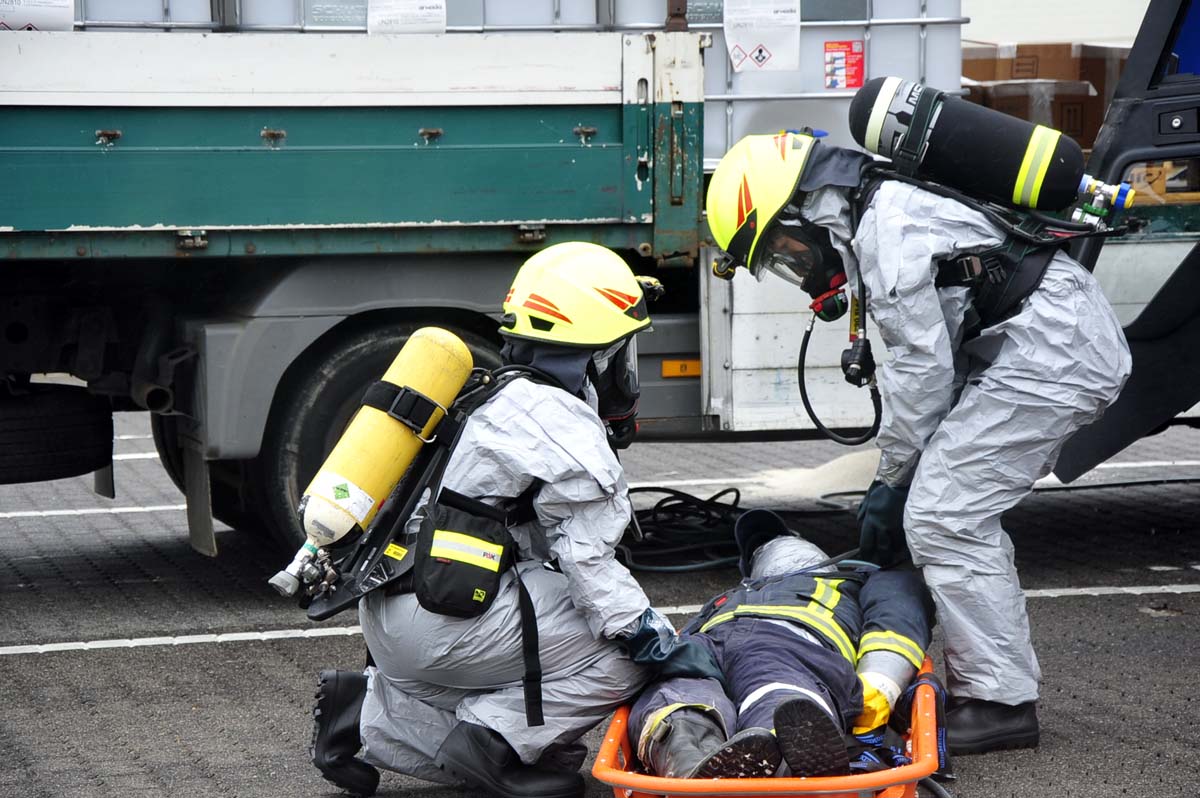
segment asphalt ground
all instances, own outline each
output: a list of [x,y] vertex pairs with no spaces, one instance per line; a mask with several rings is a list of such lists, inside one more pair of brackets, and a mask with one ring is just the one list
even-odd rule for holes
[[[221,528],[216,560],[189,549],[181,497],[158,465],[144,416],[117,418],[116,501],[93,495],[90,477],[0,488],[0,796],[331,796],[341,794],[319,778],[307,759],[316,672],[361,666],[364,650],[350,613],[316,625],[265,583],[287,558],[259,534]],[[1005,519],[1016,549],[1044,675],[1040,749],[956,758],[954,793],[965,798],[1011,796],[1200,796],[1200,759],[1196,754],[1196,686],[1200,663],[1200,484],[1200,466],[1200,430],[1176,429],[1138,443],[1067,490],[1048,482]],[[633,485],[668,485],[706,497],[728,485],[740,488],[742,506],[781,508],[793,526],[832,553],[854,546],[853,495],[823,495],[856,488],[869,473],[870,449],[852,452],[828,443],[635,445],[623,458]],[[738,578],[731,566],[696,572],[639,574],[653,602],[681,623],[689,609]],[[385,773],[379,795],[435,798],[467,794]],[[588,776],[588,797],[612,794],[610,789]],[[594,754],[601,736],[598,729],[585,738]]]

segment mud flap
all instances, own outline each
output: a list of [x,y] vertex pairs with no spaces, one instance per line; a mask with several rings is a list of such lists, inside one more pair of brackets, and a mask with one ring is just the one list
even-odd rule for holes
[[183,463],[189,541],[193,549],[202,554],[212,557],[218,555],[212,517],[211,488],[208,464],[199,450],[193,447],[185,445],[181,448]]

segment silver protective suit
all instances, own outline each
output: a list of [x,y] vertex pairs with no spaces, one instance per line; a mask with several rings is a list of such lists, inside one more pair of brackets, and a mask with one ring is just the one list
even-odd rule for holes
[[[370,593],[360,604],[360,623],[374,661],[360,726],[366,762],[431,781],[451,782],[431,761],[444,739],[459,720],[480,724],[499,732],[527,764],[537,761],[548,749],[567,746],[640,690],[650,673],[633,663],[611,638],[635,624],[650,603],[630,572],[613,558],[632,509],[622,469],[608,445],[603,425],[590,405],[560,389],[516,379],[471,415],[444,475],[443,486],[492,504],[519,495],[536,479],[543,483],[533,500],[538,520],[511,529],[520,551],[519,570],[534,603],[539,627],[544,726],[528,727],[525,713],[518,590],[511,571],[505,574],[495,603],[480,618],[460,619],[431,613],[421,608],[413,594]],[[562,573],[542,566],[553,559]]]
[[884,181],[863,213],[853,242],[846,189],[826,188],[809,194],[804,217],[831,230],[853,284],[861,273],[867,288],[869,314],[888,350],[877,377],[885,402],[878,442],[881,458],[877,477],[892,486],[911,484],[903,519],[908,545],[933,595],[944,636],[948,686],[953,695],[1016,704],[1037,698],[1040,676],[1010,542],[1000,516],[1029,494],[1035,481],[1049,473],[1067,437],[1098,418],[1116,399],[1133,365],[1120,324],[1094,277],[1062,251],[1054,256],[1040,285],[1013,315],[963,342],[963,317],[971,297],[966,287],[935,287],[937,260],[998,245],[1004,234],[973,208],[905,183]]

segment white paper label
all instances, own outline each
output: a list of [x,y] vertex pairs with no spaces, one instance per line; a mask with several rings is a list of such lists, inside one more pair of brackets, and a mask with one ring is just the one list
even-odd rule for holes
[[724,18],[723,25],[728,53],[735,72],[790,71],[799,69],[800,29],[800,0],[726,0],[723,9]]
[[446,0],[368,0],[368,34],[446,33]]
[[353,516],[360,526],[375,503],[372,497],[355,484],[334,472],[321,470],[314,479],[309,491],[343,508]]
[[74,0],[0,0],[0,30],[10,30],[68,31],[73,29],[74,13]]

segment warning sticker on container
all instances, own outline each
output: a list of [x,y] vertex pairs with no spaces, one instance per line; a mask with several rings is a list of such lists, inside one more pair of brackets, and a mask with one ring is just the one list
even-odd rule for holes
[[446,33],[446,0],[369,0],[367,18],[368,34]]
[[74,17],[74,0],[0,0],[0,30],[70,31],[73,27]]
[[864,40],[849,40],[847,41],[826,41],[824,47],[824,84],[826,89],[857,89],[862,87],[864,82]]
[[799,69],[800,29],[800,0],[725,0],[723,8],[723,28],[729,56],[735,72],[752,71],[786,71]]
[[376,502],[370,495],[352,482],[333,472],[323,470],[317,474],[310,487],[309,492],[327,499],[343,508],[353,516],[360,526]]

